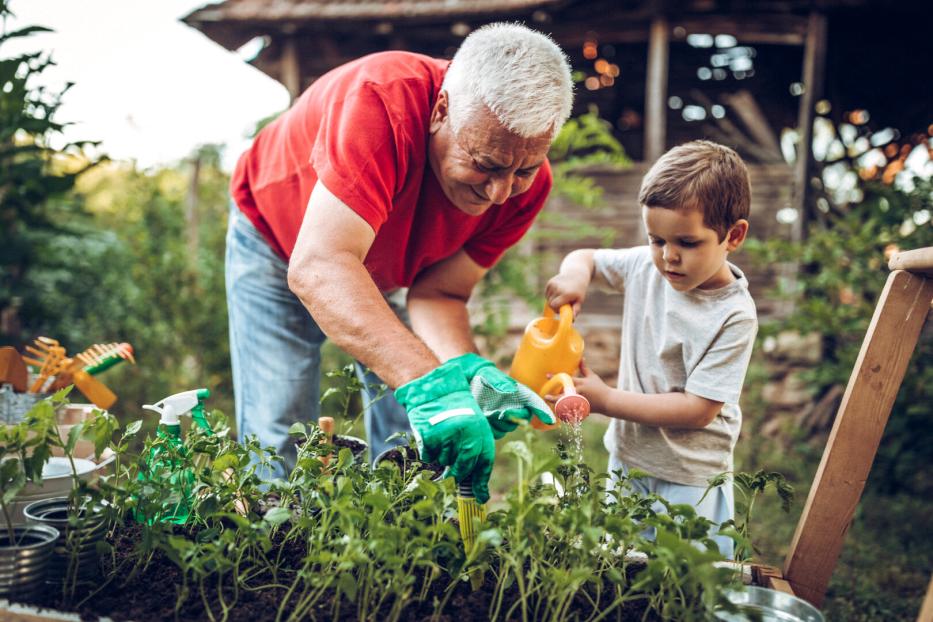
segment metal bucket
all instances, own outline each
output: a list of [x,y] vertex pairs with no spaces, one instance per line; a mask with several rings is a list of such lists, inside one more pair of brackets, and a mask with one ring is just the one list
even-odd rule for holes
[[0,527],[0,598],[6,598],[13,601],[23,600],[36,596],[44,587],[49,564],[55,544],[60,534],[58,530],[48,525],[18,525],[13,528],[16,541],[11,544],[7,529]]
[[35,404],[49,396],[49,394],[41,393],[17,393],[10,384],[0,384],[0,424],[14,425],[20,422],[24,419],[26,414]]
[[77,565],[75,572],[78,581],[87,581],[97,578],[100,572],[98,560],[97,545],[103,538],[106,532],[106,525],[103,516],[91,512],[91,516],[82,515],[82,525],[74,527],[68,524],[69,506],[68,497],[56,497],[33,502],[24,508],[24,515],[29,523],[51,526],[61,534],[55,543],[53,555],[49,563],[47,579],[48,583],[60,583],[65,581],[73,554]]
[[721,612],[717,613],[716,618],[730,622],[736,622],[750,620],[761,620],[761,622],[824,622],[824,617],[814,606],[802,599],[783,592],[756,586],[749,586],[742,590],[736,590],[729,593],[729,600],[738,606],[740,613],[736,614]]

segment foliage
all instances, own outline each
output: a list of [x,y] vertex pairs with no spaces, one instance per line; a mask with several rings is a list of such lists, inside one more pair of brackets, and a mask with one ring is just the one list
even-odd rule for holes
[[[92,143],[70,143],[58,148],[51,145],[61,136],[64,125],[56,120],[56,114],[67,88],[58,93],[34,86],[34,82],[53,63],[48,53],[35,52],[0,58],[0,208],[0,343],[21,343],[47,325],[65,323],[69,313],[57,290],[63,271],[81,271],[74,258],[80,257],[85,243],[81,236],[89,232],[86,213],[70,193],[78,175],[94,164],[83,156],[83,150]],[[6,0],[0,0],[0,46],[48,29],[34,26],[7,32],[5,19],[10,13]]]
[[[434,482],[423,471],[400,472],[394,464],[382,463],[374,469],[357,462],[346,448],[326,462],[322,458],[336,451],[317,427],[295,424],[289,432],[301,442],[296,467],[287,479],[263,483],[258,476],[268,462],[281,459],[251,437],[237,444],[221,412],[208,413],[213,434],[192,426],[173,460],[147,461],[160,439],[146,439],[138,455],[132,449],[140,428],[138,422],[122,432],[115,418],[98,410],[76,433],[94,442],[97,455],[109,450],[116,454],[112,473],[101,477],[98,494],[106,500],[111,539],[137,524],[135,552],[118,558],[111,548],[106,574],[96,585],[80,586],[74,595],[93,610],[95,594],[111,585],[127,585],[161,555],[180,568],[183,585],[176,585],[176,616],[197,606],[209,620],[227,619],[245,593],[272,589],[278,594],[276,620],[314,617],[399,620],[415,611],[441,613],[447,607],[462,607],[463,591],[471,578],[479,577],[490,619],[603,619],[633,607],[650,619],[707,620],[719,609],[731,609],[725,593],[738,580],[733,570],[716,564],[722,559],[709,535],[712,524],[688,506],[668,504],[656,496],[635,494],[624,477],[606,491],[608,477],[575,462],[565,449],[541,452],[540,435],[529,429],[512,437],[503,450],[514,458],[518,477],[503,506],[489,514],[472,549],[464,550],[454,521],[458,511],[453,481]],[[183,527],[136,519],[156,516],[180,501],[181,494],[171,476],[180,469],[194,473],[190,520]],[[556,484],[540,484],[543,472],[555,473]],[[625,556],[632,548],[644,552],[645,559]],[[650,527],[658,534],[653,541],[644,535]],[[51,401],[36,412],[54,412]],[[663,503],[664,514],[652,509]]]
[[[825,222],[813,225],[805,242],[795,243],[783,240],[749,241],[748,248],[759,263],[772,265],[782,262],[799,262],[800,270],[795,281],[782,283],[776,294],[794,301],[794,311],[786,320],[762,327],[762,337],[787,329],[804,332],[817,331],[823,335],[824,355],[820,365],[808,373],[808,379],[818,395],[834,384],[846,385],[874,309],[888,274],[886,259],[891,251],[933,246],[933,228],[928,223],[933,206],[933,182],[917,178],[912,190],[905,192],[889,186],[871,183],[864,186],[864,200],[845,209],[827,214]],[[933,378],[933,341],[928,330],[918,345],[895,404],[874,468],[884,474],[873,482],[889,491],[921,485],[921,466],[929,463],[928,448],[933,440],[933,432],[928,424],[932,411],[927,392]]]
[[134,165],[106,165],[81,178],[79,188],[95,217],[95,225],[108,236],[88,262],[94,266],[95,281],[77,284],[87,289],[96,288],[107,292],[107,300],[70,325],[72,339],[128,341],[135,346],[139,367],[120,366],[107,374],[124,403],[148,403],[175,392],[197,386],[207,386],[222,399],[231,395],[223,262],[228,201],[226,193],[227,178],[220,168],[220,149],[206,145],[193,154],[191,160],[150,172],[137,170]]

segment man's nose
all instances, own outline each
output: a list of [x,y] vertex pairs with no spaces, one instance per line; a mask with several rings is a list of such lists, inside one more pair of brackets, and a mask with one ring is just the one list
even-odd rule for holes
[[512,179],[511,175],[505,175],[501,176],[495,175],[489,178],[485,188],[485,192],[488,199],[493,203],[498,205],[503,203],[508,199],[511,194],[512,183]]

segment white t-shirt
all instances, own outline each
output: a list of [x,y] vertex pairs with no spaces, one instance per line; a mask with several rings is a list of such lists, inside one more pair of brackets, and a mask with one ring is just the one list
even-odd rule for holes
[[596,281],[625,293],[624,299],[618,387],[623,390],[648,394],[685,392],[724,403],[722,410],[708,426],[698,430],[654,427],[618,419],[612,420],[604,438],[606,449],[628,465],[645,471],[656,478],[680,484],[705,487],[712,476],[732,469],[732,454],[741,426],[741,413],[738,403],[757,330],[757,314],[744,274],[732,264],[728,264],[737,280],[719,289],[677,292],[652,263],[650,246],[628,249],[600,249],[594,255]]

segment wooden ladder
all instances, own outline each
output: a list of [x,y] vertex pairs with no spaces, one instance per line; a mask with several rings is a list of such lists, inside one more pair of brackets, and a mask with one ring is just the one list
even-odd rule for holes
[[[861,496],[894,402],[933,300],[933,246],[895,254],[889,262],[890,274],[878,302],[846,389],[783,567],[783,572],[773,569],[763,577],[765,585],[795,594],[820,607],[841,551],[844,539]],[[927,602],[923,610],[929,615]]]

